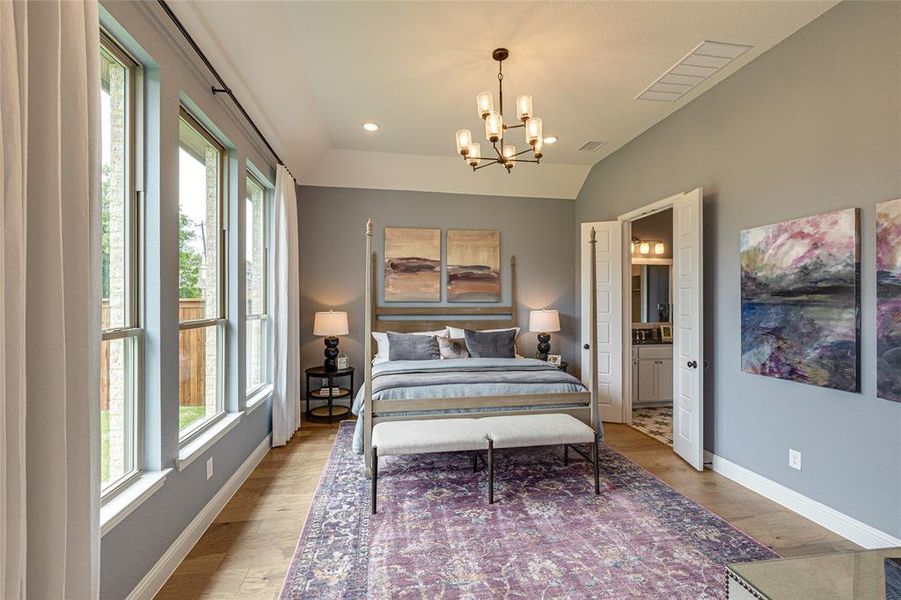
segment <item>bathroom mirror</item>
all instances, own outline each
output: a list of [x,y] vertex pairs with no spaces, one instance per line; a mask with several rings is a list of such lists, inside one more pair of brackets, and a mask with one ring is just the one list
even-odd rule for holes
[[670,260],[668,264],[644,264],[638,259],[634,259],[632,266],[631,286],[632,300],[632,322],[637,323],[670,323],[672,305],[671,298],[672,265]]

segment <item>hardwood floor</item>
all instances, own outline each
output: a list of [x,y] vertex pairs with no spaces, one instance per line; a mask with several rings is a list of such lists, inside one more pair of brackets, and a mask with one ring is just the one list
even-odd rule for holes
[[[168,581],[157,597],[163,599],[199,599],[276,598],[293,554],[322,471],[332,446],[337,425],[306,424],[288,446],[272,450],[262,461]],[[784,556],[800,556],[855,549],[856,545],[711,471],[697,472],[675,455],[669,447],[626,425],[605,424],[606,442],[630,459],[655,474],[670,485]]]

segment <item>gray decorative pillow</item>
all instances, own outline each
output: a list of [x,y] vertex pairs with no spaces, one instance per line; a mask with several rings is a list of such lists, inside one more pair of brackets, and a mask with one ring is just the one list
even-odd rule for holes
[[464,338],[467,349],[471,357],[476,358],[515,358],[515,347],[516,329],[493,332],[480,332],[464,329]]
[[437,337],[441,359],[461,359],[470,357],[469,353],[466,347],[464,339],[454,339],[446,337]]
[[430,336],[389,332],[387,333],[389,344],[389,360],[393,361],[398,360],[421,360],[440,359],[438,340],[436,336]]

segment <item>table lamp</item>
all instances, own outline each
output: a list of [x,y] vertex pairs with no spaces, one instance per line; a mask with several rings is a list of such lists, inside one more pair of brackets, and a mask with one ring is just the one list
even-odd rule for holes
[[324,371],[333,372],[337,370],[336,359],[339,353],[338,348],[338,335],[345,335],[349,334],[347,313],[342,311],[330,311],[324,312],[315,312],[313,334],[316,336],[324,336],[325,347],[324,354],[325,358],[324,365]]
[[538,333],[537,357],[542,360],[547,360],[551,349],[550,342],[550,332],[557,332],[561,331],[558,311],[554,309],[550,310],[546,309],[530,311],[530,318],[529,331]]

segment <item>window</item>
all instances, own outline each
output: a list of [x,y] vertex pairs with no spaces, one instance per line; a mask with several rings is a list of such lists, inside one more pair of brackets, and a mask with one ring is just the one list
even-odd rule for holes
[[265,188],[255,177],[248,175],[246,183],[246,341],[246,388],[249,395],[269,382],[268,369],[268,313],[267,304],[268,272],[267,250],[268,244],[268,214]]
[[224,379],[226,322],[225,315],[225,233],[223,225],[225,166],[225,149],[193,118],[183,109],[180,121],[179,177],[179,431],[182,442],[191,438],[224,414]]
[[142,336],[139,317],[138,218],[136,171],[136,121],[135,98],[137,66],[111,39],[102,34],[100,54],[101,142],[101,383],[100,387],[101,439],[100,465],[102,494],[106,496],[123,487],[140,469],[140,359]]

